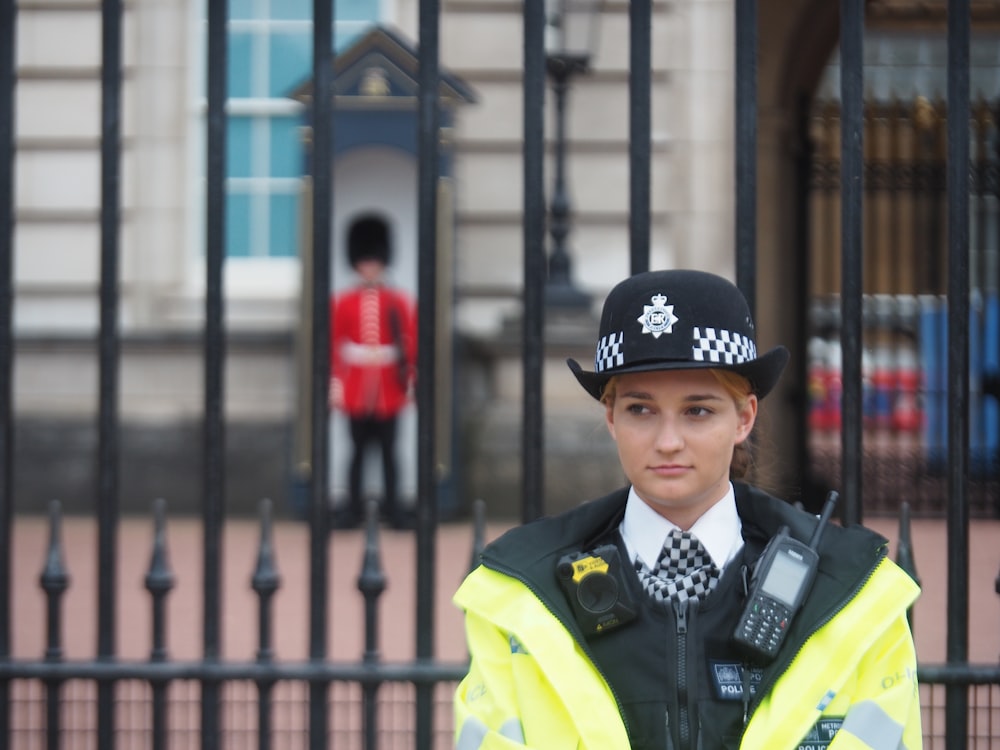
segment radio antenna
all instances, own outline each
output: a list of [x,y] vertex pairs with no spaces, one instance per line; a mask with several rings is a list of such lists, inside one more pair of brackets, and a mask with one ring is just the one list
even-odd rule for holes
[[836,491],[830,491],[822,509],[817,525],[809,542],[809,547],[817,550],[820,539],[827,524],[832,516],[835,506],[839,496]]

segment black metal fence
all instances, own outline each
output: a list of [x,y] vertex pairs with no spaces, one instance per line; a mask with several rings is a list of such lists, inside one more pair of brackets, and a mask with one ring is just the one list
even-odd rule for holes
[[[942,516],[947,505],[947,323],[948,319],[945,155],[947,112],[944,102],[922,93],[895,100],[883,94],[881,101],[866,100],[863,129],[866,152],[864,163],[865,260],[862,311],[864,351],[862,400],[865,510],[877,514],[895,514],[904,498],[915,515]],[[1000,215],[995,211],[1000,170],[1000,140],[997,135],[998,100],[980,95],[973,107],[970,134],[974,149],[970,179],[971,216],[969,342],[969,511],[971,518],[993,518],[1000,514],[1000,400],[997,379],[1000,372]],[[839,247],[833,226],[837,218],[840,192],[839,104],[818,99],[810,108],[810,173],[807,191],[810,215],[808,384],[810,473],[815,484],[835,487],[840,476],[841,386]]]
[[[83,663],[64,659],[65,632],[74,624],[65,617],[63,602],[72,575],[65,565],[59,503],[50,504],[50,540],[38,583],[46,598],[46,646],[43,660],[33,663],[2,664],[0,678],[10,682],[9,733],[1,742],[10,747],[104,747],[95,738],[94,709],[100,706],[100,684],[113,684],[111,714],[113,745],[120,747],[184,748],[198,746],[278,748],[333,747],[414,747],[419,710],[428,710],[426,747],[445,748],[451,746],[451,694],[465,670],[465,663],[418,659],[407,663],[388,663],[379,657],[378,624],[387,577],[381,563],[377,504],[369,506],[364,553],[356,584],[364,603],[364,650],[359,661],[347,663],[330,659],[296,662],[274,659],[273,597],[282,584],[275,558],[270,500],[260,503],[260,539],[250,583],[257,600],[257,648],[254,660],[240,663],[219,658],[187,661],[169,658],[168,628],[169,596],[175,584],[167,542],[166,504],[160,499],[155,503],[153,545],[143,583],[149,595],[151,642],[148,661],[100,660]],[[312,694],[309,686],[319,681],[328,687],[323,710],[325,725],[318,736],[311,720]],[[209,733],[204,714],[205,684],[214,684],[217,710]],[[418,708],[422,689],[430,709]],[[484,513],[476,513],[481,533]]]
[[[149,660],[127,661],[116,654],[118,490],[118,248],[122,0],[103,0],[102,79],[100,361],[98,481],[98,645],[93,659],[69,660],[62,656],[60,601],[68,583],[60,552],[58,508],[52,508],[52,543],[40,582],[48,600],[47,647],[37,660],[14,660],[11,648],[11,565],[13,445],[13,271],[16,2],[0,0],[0,427],[0,748],[67,747],[311,747],[443,747],[450,744],[450,694],[465,665],[439,661],[433,651],[436,530],[434,427],[435,274],[440,2],[425,0],[419,4],[419,274],[418,493],[416,523],[416,659],[385,664],[370,643],[357,662],[339,663],[329,659],[327,446],[328,318],[330,225],[325,211],[312,212],[312,343],[309,628],[308,659],[295,664],[273,659],[269,621],[277,577],[269,551],[270,510],[262,508],[262,539],[252,585],[259,599],[259,651],[252,661],[230,661],[221,656],[220,583],[226,428],[222,405],[226,338],[223,289],[226,62],[226,1],[208,0],[206,261],[202,520],[204,535],[202,658],[190,661],[167,659],[162,626],[173,581],[163,556],[163,506],[157,507],[154,549],[145,582],[151,598],[153,637]],[[948,275],[947,441],[948,635],[946,664],[919,666],[929,746],[991,747],[1000,725],[1000,666],[968,664],[968,511],[969,313],[969,179],[968,2],[949,2],[948,7],[947,259]],[[862,487],[862,124],[863,68],[861,54],[864,2],[841,2],[842,120],[841,167],[842,278],[840,320],[842,353],[841,488],[845,521],[860,522]],[[542,387],[545,257],[544,142],[544,3],[524,3],[524,302],[523,521],[543,514]],[[737,282],[756,304],[756,88],[757,6],[755,0],[736,0]],[[650,0],[630,2],[630,258],[633,272],[648,268],[650,155]],[[312,121],[316,135],[332,132],[331,2],[315,0]],[[374,521],[368,523],[372,548],[358,583],[365,599],[366,629],[375,627],[385,576],[378,566]],[[330,138],[316,137],[309,155],[315,206],[332,205]],[[388,706],[401,717],[385,721]]]

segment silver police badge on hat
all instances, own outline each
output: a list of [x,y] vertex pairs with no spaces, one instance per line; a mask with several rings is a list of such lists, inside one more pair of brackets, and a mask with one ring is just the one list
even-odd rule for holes
[[667,297],[662,294],[656,294],[651,297],[652,305],[644,305],[643,314],[636,320],[643,325],[642,334],[651,333],[657,340],[662,333],[672,333],[672,325],[680,320],[673,313],[674,305],[666,305]]

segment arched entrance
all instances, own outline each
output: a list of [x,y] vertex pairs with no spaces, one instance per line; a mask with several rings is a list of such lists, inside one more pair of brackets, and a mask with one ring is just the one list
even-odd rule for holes
[[[864,404],[865,504],[871,511],[893,510],[904,496],[918,512],[941,513],[945,499],[942,465],[944,392],[941,386],[946,268],[944,181],[945,3],[932,6],[868,4],[865,35],[864,226]],[[839,343],[840,154],[837,4],[806,2],[762,7],[760,70],[759,276],[769,288],[759,290],[761,330],[778,332],[775,339],[794,343],[793,375],[773,408],[774,438],[790,459],[774,472],[780,486],[809,497],[839,478]],[[996,11],[973,11],[971,93],[973,98],[970,238],[973,308],[970,322],[972,503],[974,512],[994,512],[997,481],[997,401],[983,388],[997,367],[997,304],[996,115],[998,98]]]

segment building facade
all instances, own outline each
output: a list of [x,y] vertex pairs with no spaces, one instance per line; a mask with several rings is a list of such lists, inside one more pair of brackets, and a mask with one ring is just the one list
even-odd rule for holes
[[[53,466],[53,472],[24,471],[18,478],[18,508],[34,511],[56,496],[70,509],[92,503],[100,230],[101,8],[92,1],[18,3],[17,32],[15,289],[17,446],[26,466]],[[205,0],[145,0],[124,6],[120,317],[124,504],[142,510],[162,494],[175,512],[198,508],[198,476],[176,469],[196,460],[202,389],[200,335],[203,315],[205,220]],[[230,0],[226,232],[227,402],[231,505],[251,509],[263,495],[292,511],[302,380],[296,357],[302,313],[305,186],[306,105],[293,94],[311,72],[311,0]],[[459,512],[475,497],[484,497],[501,513],[517,489],[520,368],[517,329],[522,281],[522,4],[513,0],[448,0],[442,4],[441,66],[471,93],[441,134],[452,160],[447,171],[449,323],[454,339],[455,413],[449,438],[456,483],[446,509]],[[549,505],[554,510],[621,482],[597,408],[566,374],[562,357],[590,358],[600,299],[628,271],[629,3],[605,0],[589,73],[574,78],[568,101],[567,174],[573,221],[569,241],[573,282],[594,304],[568,319],[554,314],[546,331],[552,354],[545,378]],[[653,0],[650,265],[654,267],[695,267],[734,276],[734,0]],[[795,457],[805,393],[804,312],[808,307],[798,177],[806,136],[801,101],[815,94],[837,45],[835,2],[760,2],[759,58],[758,321],[767,347],[777,341],[798,345],[791,374],[769,403],[772,440]],[[336,156],[333,221],[333,289],[349,282],[339,228],[363,196],[415,180],[414,163],[397,148],[368,144]],[[335,43],[339,54],[377,26],[416,46],[417,0],[353,0],[336,3]],[[932,35],[942,28],[944,6],[875,1],[868,5],[872,26]],[[397,282],[415,290],[415,214],[400,219]],[[995,2],[974,3],[974,24],[995,33],[999,13]],[[777,486],[802,487],[796,459],[776,468]],[[405,215],[408,187],[391,194]],[[334,455],[332,493],[336,495],[339,455]],[[776,290],[798,290],[793,303]]]

